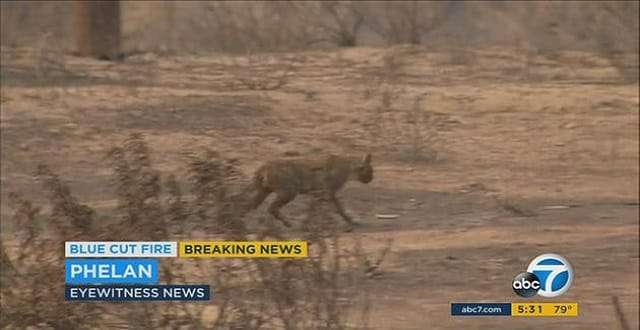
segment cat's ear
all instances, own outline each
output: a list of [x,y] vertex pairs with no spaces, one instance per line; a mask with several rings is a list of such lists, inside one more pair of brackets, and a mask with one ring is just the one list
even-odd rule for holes
[[366,164],[370,164],[371,162],[371,154],[369,153],[367,153],[363,159],[363,163]]

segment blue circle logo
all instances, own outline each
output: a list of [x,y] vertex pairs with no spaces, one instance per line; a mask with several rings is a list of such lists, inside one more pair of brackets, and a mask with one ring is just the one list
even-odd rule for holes
[[573,269],[569,262],[562,256],[555,254],[544,254],[535,258],[529,265],[527,269],[527,272],[535,274],[540,282],[540,287],[538,291],[538,295],[545,297],[556,297],[565,293],[570,287],[572,283],[574,275]]

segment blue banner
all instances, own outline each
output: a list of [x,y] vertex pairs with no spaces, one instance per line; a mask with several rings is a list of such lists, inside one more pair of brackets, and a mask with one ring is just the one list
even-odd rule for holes
[[511,303],[451,303],[451,315],[454,316],[511,316]]
[[65,259],[65,282],[68,284],[158,284],[159,271],[158,260],[152,259]]
[[210,300],[210,285],[77,285],[67,285],[65,289],[65,299],[68,301],[205,301]]

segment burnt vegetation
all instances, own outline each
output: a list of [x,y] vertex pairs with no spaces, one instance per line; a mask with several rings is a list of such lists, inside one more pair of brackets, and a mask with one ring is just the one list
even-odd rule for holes
[[[304,217],[303,230],[297,233],[269,223],[263,227],[247,224],[247,194],[246,181],[235,160],[225,159],[213,151],[190,155],[187,167],[188,177],[181,180],[175,175],[162,176],[153,166],[151,151],[140,135],[132,135],[120,146],[113,148],[107,156],[113,172],[112,177],[117,206],[99,217],[92,207],[81,204],[64,181],[45,165],[39,166],[34,176],[47,193],[48,205],[37,206],[19,193],[11,193],[12,216],[17,228],[13,239],[0,245],[2,268],[2,329],[22,328],[79,329],[108,327],[146,329],[169,328],[220,329],[301,328],[333,329],[366,327],[369,300],[367,294],[356,291],[356,284],[370,279],[377,272],[388,247],[376,261],[364,254],[358,241],[345,244],[334,218],[328,215],[331,209],[323,198],[312,199]],[[161,260],[160,281],[168,284],[209,283],[214,293],[210,304],[177,303],[173,302],[112,304],[106,303],[79,304],[62,302],[64,293],[64,261],[63,242],[71,240],[178,240],[189,236],[192,231],[205,229],[208,239],[225,240],[246,240],[268,238],[307,240],[311,246],[308,259],[185,259],[169,258]],[[182,182],[188,183],[190,192],[188,197],[183,194]]]
[[[0,241],[0,329],[93,329],[97,328],[170,329],[368,329],[371,281],[392,271],[384,266],[393,241],[381,250],[366,254],[358,236],[344,234],[330,200],[323,194],[311,195],[307,209],[297,214],[294,228],[285,228],[265,211],[251,212],[252,182],[239,161],[213,150],[190,153],[183,160],[183,171],[161,172],[153,152],[140,133],[132,135],[103,156],[111,171],[111,195],[95,198],[98,188],[83,196],[72,190],[54,161],[74,171],[103,166],[83,159],[88,140],[96,148],[111,147],[113,135],[142,130],[158,135],[177,132],[201,142],[228,138],[234,142],[225,151],[247,152],[260,137],[259,147],[290,156],[301,155],[298,150],[327,151],[338,147],[373,148],[393,171],[406,168],[408,176],[451,175],[439,168],[473,166],[478,181],[465,182],[465,193],[486,194],[491,209],[509,217],[530,219],[535,224],[541,213],[528,202],[498,192],[488,182],[513,180],[521,188],[509,172],[561,178],[553,182],[579,183],[598,172],[637,175],[637,153],[628,152],[637,141],[637,93],[629,99],[627,91],[638,84],[638,2],[534,2],[508,3],[395,1],[217,2],[190,3],[166,0],[163,5],[123,2],[122,37],[124,61],[87,61],[70,55],[72,2],[28,2],[6,1],[1,3],[2,137],[3,142],[2,205],[12,212],[1,221],[11,226]],[[310,241],[310,257],[302,259],[161,259],[161,282],[169,284],[211,284],[210,303],[64,303],[63,241],[132,240],[174,241],[191,238],[214,240],[300,239]],[[447,228],[458,214],[428,200],[428,210],[449,223],[429,223],[427,230]],[[424,288],[451,284],[455,278],[437,281],[434,268],[411,268],[412,276],[428,274]],[[577,89],[567,89],[566,103],[544,98],[539,105],[531,99],[557,86]],[[623,312],[628,297],[614,297],[612,310],[621,329],[630,328]],[[366,202],[385,210],[405,195],[403,188],[396,196],[376,196]],[[34,160],[52,149],[75,147],[51,159],[51,168]],[[593,101],[575,103],[590,85],[602,85],[606,92],[592,94]],[[22,183],[33,169],[33,186],[44,193],[44,202]],[[514,146],[525,136],[532,146],[526,158]],[[405,219],[389,225],[392,231],[412,224],[413,208]],[[335,122],[345,126],[346,138],[324,128]],[[524,133],[549,133],[543,147]],[[401,278],[388,291],[414,285]],[[411,196],[408,204],[417,210],[422,198]],[[387,47],[383,51],[347,48],[359,46]],[[504,92],[493,105],[494,88]],[[506,51],[491,51],[492,46],[514,48]],[[606,161],[606,170],[595,170],[602,160]],[[564,174],[542,173],[560,168]],[[474,221],[462,230],[476,230]],[[635,160],[630,173],[623,167]],[[40,117],[40,109],[55,110]],[[299,125],[293,132],[277,131]],[[493,228],[488,221],[477,228]],[[161,92],[164,102],[153,102]],[[491,169],[502,169],[498,177]],[[405,263],[422,264],[408,258]]]

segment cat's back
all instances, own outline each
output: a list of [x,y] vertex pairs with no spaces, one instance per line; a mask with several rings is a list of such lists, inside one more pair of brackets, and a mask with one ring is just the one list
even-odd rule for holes
[[319,188],[323,183],[328,182],[332,186],[340,187],[349,176],[351,165],[351,160],[347,157],[330,154],[324,155],[271,160],[266,162],[257,170],[256,174],[262,181],[263,185],[271,190],[276,190],[284,188],[288,190],[296,190],[300,192],[307,192],[311,190]]
[[263,186],[272,190],[284,189],[291,190],[304,191],[310,189],[318,180],[319,174],[325,167],[326,161],[321,158],[313,157],[301,158],[279,159],[271,160],[264,163],[256,172],[256,177],[261,180]]

